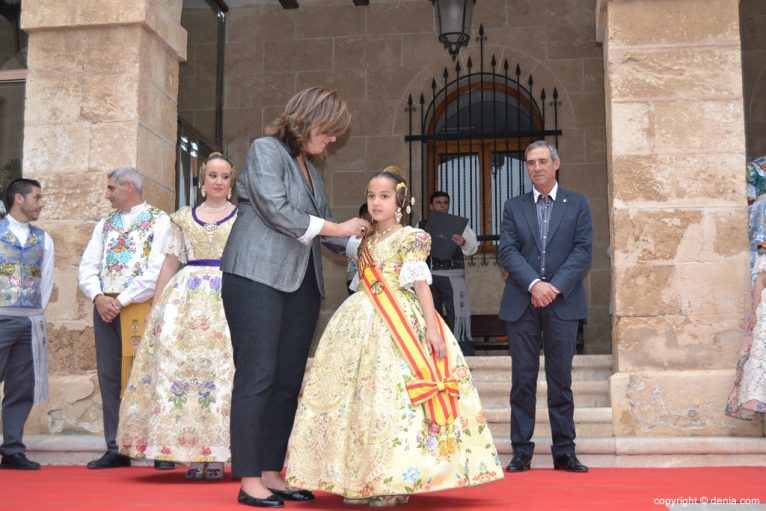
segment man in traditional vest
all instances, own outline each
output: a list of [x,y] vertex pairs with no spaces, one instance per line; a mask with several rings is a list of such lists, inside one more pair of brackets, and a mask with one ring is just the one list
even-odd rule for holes
[[[466,226],[462,234],[453,234],[452,240],[455,245],[455,250],[451,259],[445,260],[430,257],[429,262],[431,267],[432,279],[431,289],[436,310],[445,317],[448,325],[458,341],[464,355],[475,355],[471,331],[470,320],[471,312],[467,286],[465,279],[465,268],[464,257],[472,256],[477,252],[478,246],[477,236],[470,227]],[[444,213],[449,213],[450,205],[450,197],[448,193],[443,191],[436,191],[431,196],[429,202],[429,210]]]
[[[87,464],[87,468],[94,469],[130,466],[130,458],[119,453],[116,441],[122,389],[128,378],[134,352],[143,330],[144,321],[164,259],[163,248],[169,232],[170,220],[166,213],[147,204],[142,198],[143,180],[137,169],[129,167],[122,167],[109,172],[106,197],[114,208],[107,216],[98,222],[79,266],[79,287],[86,297],[94,303],[93,317],[96,349],[97,370],[102,400],[104,429],[107,451],[102,457]],[[174,464],[166,461],[155,461],[155,469],[172,469]]]
[[52,291],[54,270],[54,246],[49,235],[28,222],[37,220],[44,205],[40,182],[29,179],[16,179],[7,188],[5,197],[9,212],[0,222],[0,382],[4,382],[4,395],[2,405],[3,441],[0,447],[0,469],[39,470],[40,464],[27,459],[22,438],[24,425],[34,403],[48,399],[47,340],[44,312]]

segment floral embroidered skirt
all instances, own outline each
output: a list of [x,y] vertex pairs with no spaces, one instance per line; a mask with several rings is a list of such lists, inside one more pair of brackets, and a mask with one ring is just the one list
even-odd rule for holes
[[[766,323],[760,315],[754,333],[746,337],[737,363],[733,387],[726,404],[725,413],[733,417],[746,420],[752,420],[756,413],[766,414]],[[759,306],[759,313],[762,312]]]
[[[469,371],[457,342],[451,332],[445,332],[452,370],[460,388],[459,417],[447,430],[452,452],[445,452],[443,437],[426,419],[422,405],[412,406],[404,385],[412,376],[383,322],[377,315],[364,291],[360,290],[345,301],[330,321],[320,341],[299,405],[287,457],[287,481],[289,485],[307,489],[328,491],[352,498],[425,492],[486,483],[503,478],[503,473],[490,431]],[[399,292],[399,299],[407,316],[417,331],[422,332],[423,320],[419,305],[412,293]]]
[[146,330],[135,359],[128,386],[122,399],[117,441],[121,452],[131,457],[184,462],[225,462],[230,459],[229,418],[234,367],[230,336],[221,300],[221,271],[216,267],[187,266],[177,273],[167,285],[149,318]]

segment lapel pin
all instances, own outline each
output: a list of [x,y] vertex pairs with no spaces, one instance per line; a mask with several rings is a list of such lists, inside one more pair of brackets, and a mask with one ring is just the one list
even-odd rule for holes
[[565,198],[567,197],[563,198],[562,202],[565,203],[567,202],[567,198]]

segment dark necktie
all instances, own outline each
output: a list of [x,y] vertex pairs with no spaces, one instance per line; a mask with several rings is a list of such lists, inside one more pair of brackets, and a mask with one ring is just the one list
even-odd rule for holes
[[550,196],[541,194],[538,198],[536,205],[538,223],[539,227],[539,234],[542,248],[540,264],[540,274],[543,281],[546,278],[545,269],[547,238],[548,231],[553,203],[553,200]]

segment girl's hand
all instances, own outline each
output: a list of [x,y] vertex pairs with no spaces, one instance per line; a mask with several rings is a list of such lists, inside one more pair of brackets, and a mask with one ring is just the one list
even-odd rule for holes
[[443,359],[446,355],[446,344],[444,340],[441,336],[436,329],[426,329],[426,339],[430,346],[433,353],[435,353],[437,359],[439,360]]

